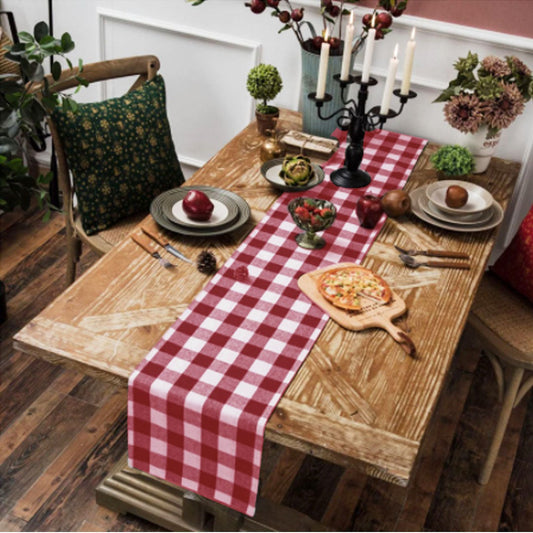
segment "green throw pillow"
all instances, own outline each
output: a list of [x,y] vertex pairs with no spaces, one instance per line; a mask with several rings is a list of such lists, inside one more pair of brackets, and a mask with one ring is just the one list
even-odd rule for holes
[[165,88],[163,78],[159,75],[138,89],[118,98],[114,98],[98,103],[80,104],[78,113],[66,112],[58,107],[52,115],[65,150],[69,166],[72,171],[84,230],[90,235],[107,228],[121,218],[142,211],[147,211],[152,200],[163,191],[176,187],[185,181],[175,150],[166,113]]

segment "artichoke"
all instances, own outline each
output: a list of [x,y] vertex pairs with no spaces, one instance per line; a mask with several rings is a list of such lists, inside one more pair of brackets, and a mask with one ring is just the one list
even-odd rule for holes
[[314,177],[314,171],[310,159],[299,154],[298,156],[286,156],[283,162],[281,170],[279,174],[286,184],[290,186],[304,186]]

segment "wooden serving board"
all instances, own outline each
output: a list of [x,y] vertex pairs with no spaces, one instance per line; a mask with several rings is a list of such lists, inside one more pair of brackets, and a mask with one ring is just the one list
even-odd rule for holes
[[403,349],[412,356],[416,355],[414,344],[403,330],[393,324],[392,320],[404,314],[407,309],[405,302],[393,290],[390,302],[386,304],[379,304],[363,297],[361,298],[362,302],[366,300],[361,311],[347,311],[334,306],[322,296],[317,287],[317,281],[326,271],[343,267],[361,266],[354,263],[339,263],[307,273],[300,277],[298,281],[299,288],[316,304],[322,309],[336,322],[343,327],[350,330],[359,331],[374,327],[386,330],[396,342],[400,343]]

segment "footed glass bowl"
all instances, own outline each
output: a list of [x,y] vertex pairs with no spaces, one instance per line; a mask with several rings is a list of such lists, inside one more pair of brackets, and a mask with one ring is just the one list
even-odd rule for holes
[[316,235],[316,232],[325,230],[333,224],[336,216],[336,208],[330,201],[318,199],[302,197],[298,197],[290,201],[288,205],[288,209],[294,221],[298,227],[305,232],[296,236],[296,241],[300,247],[311,249],[315,249],[322,248],[325,244],[325,240],[320,236]]

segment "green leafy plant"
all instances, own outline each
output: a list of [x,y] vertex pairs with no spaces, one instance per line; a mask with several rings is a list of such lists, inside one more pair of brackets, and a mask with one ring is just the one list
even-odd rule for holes
[[277,107],[268,104],[267,102],[274,99],[279,93],[283,86],[282,80],[278,70],[274,65],[260,64],[250,70],[247,79],[247,90],[254,99],[262,101],[257,106],[257,112],[265,114],[273,114],[279,111]]
[[436,169],[449,176],[455,176],[466,175],[473,171],[475,164],[474,159],[470,151],[465,147],[458,145],[447,145],[438,149],[436,153],[431,156],[430,160],[434,167]]
[[[7,47],[6,58],[18,64],[21,75],[11,73],[0,75],[0,209],[4,211],[12,210],[18,206],[24,209],[28,209],[32,197],[36,197],[41,208],[45,209],[45,218],[49,217],[51,207],[48,195],[42,187],[52,179],[51,173],[34,177],[29,172],[23,161],[28,152],[28,145],[32,143],[41,143],[45,136],[45,124],[46,118],[56,106],[61,105],[64,109],[76,112],[78,105],[69,95],[52,91],[61,76],[63,71],[60,61],[54,60],[51,66],[52,84],[46,79],[43,63],[47,58],[59,56],[64,58],[70,68],[74,67],[66,55],[76,47],[69,33],[64,33],[60,40],[50,35],[48,25],[43,21],[35,25],[33,35],[23,31],[19,32],[20,42]],[[75,76],[79,83],[75,91],[89,84],[80,76]],[[82,70],[82,61],[78,65]]]

